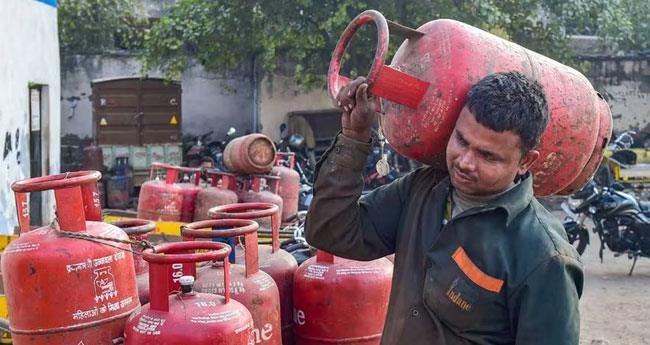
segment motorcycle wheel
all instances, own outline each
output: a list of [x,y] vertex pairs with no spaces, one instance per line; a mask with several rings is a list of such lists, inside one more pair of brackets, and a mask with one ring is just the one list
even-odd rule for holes
[[588,232],[585,228],[576,226],[575,227],[568,229],[567,234],[569,242],[574,246],[579,255],[583,254],[589,242],[589,236]]

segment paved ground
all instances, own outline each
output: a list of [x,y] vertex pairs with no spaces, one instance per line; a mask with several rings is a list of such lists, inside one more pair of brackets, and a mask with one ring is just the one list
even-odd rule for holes
[[650,259],[642,258],[638,260],[635,270],[632,276],[627,275],[632,262],[625,256],[616,258],[607,250],[604,255],[604,263],[601,264],[598,255],[599,242],[597,238],[591,237],[592,241],[583,255],[586,275],[584,292],[581,301],[581,345],[633,345],[650,344]]
[[[590,232],[591,242],[582,257],[585,270],[585,286],[580,306],[581,312],[581,338],[580,345],[635,345],[650,344],[650,259],[639,258],[633,276],[627,276],[633,261],[624,256],[614,257],[612,252],[605,250],[603,264],[597,255],[600,243],[596,235]],[[555,213],[558,217],[563,218],[561,211]]]

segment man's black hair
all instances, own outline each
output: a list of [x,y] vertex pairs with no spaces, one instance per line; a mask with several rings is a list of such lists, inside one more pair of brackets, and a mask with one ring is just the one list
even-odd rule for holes
[[466,105],[480,124],[494,131],[501,132],[510,130],[518,134],[521,140],[521,148],[524,153],[534,149],[539,142],[549,120],[549,113],[547,100],[542,87],[538,82],[531,80],[519,72],[494,73],[481,80],[471,88],[467,96]]

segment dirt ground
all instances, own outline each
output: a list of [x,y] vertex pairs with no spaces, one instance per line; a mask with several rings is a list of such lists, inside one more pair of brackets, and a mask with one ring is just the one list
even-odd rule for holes
[[600,243],[595,234],[591,233],[590,238],[591,242],[582,257],[585,271],[585,285],[580,304],[581,314],[581,336],[580,345],[635,345],[650,344],[650,259],[640,258],[637,262],[633,275],[627,276],[633,261],[624,256],[614,257],[612,252],[605,250],[602,265],[598,256],[598,251]]

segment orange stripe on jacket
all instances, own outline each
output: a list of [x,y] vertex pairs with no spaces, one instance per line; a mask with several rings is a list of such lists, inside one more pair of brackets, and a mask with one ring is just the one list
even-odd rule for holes
[[452,256],[452,258],[464,274],[473,282],[477,285],[489,291],[496,293],[500,292],[504,282],[501,280],[487,275],[476,266],[467,255],[462,247],[458,247]]

